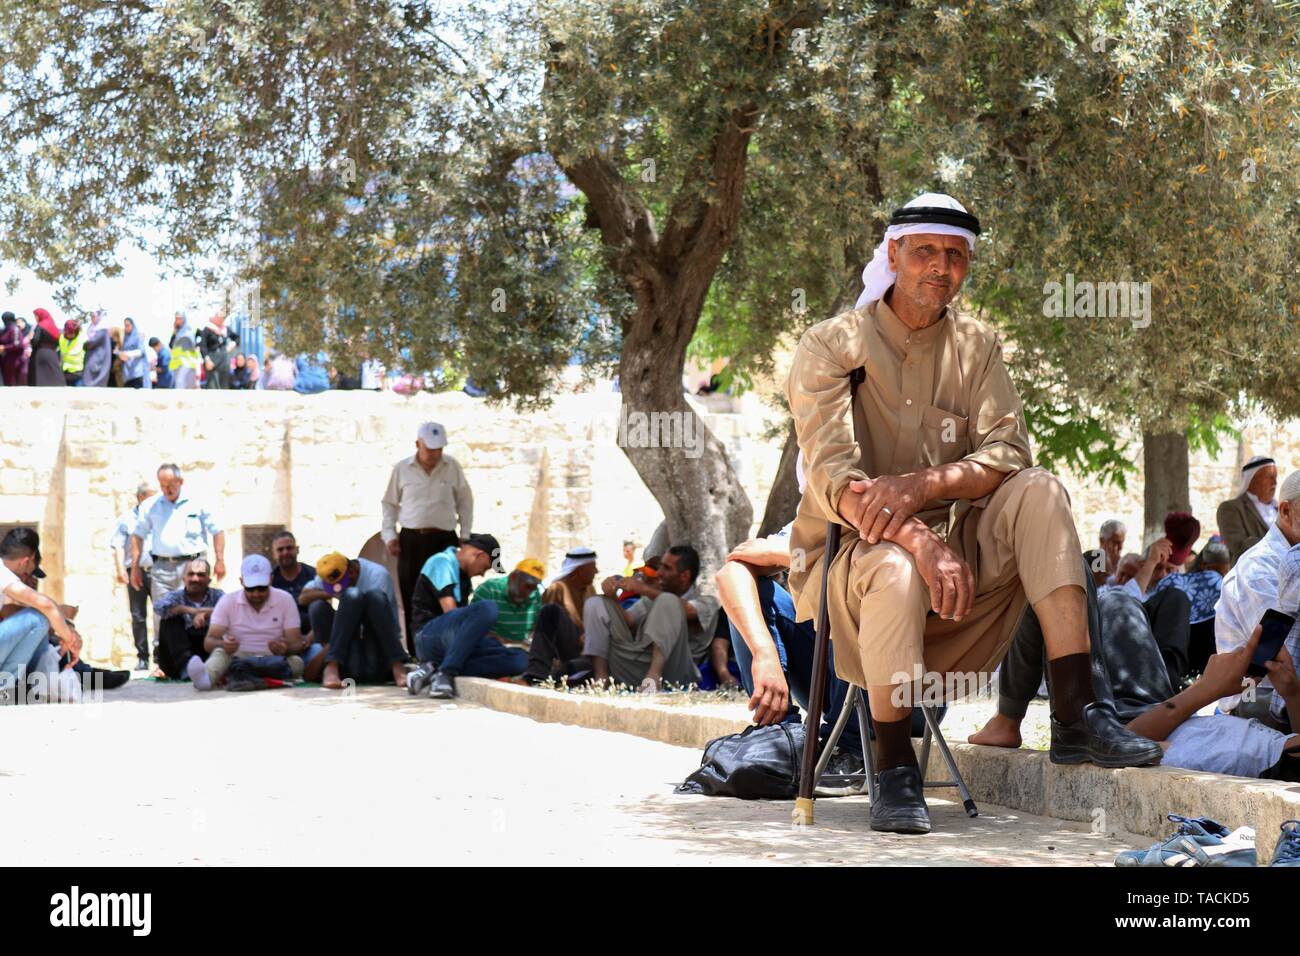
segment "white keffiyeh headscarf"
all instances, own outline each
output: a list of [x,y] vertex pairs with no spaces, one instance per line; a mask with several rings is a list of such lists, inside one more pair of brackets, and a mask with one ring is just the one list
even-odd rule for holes
[[[862,274],[864,289],[854,308],[860,308],[870,302],[882,298],[897,279],[896,272],[889,267],[888,246],[889,240],[912,234],[923,233],[960,236],[966,239],[969,251],[973,253],[977,234],[969,229],[942,223],[909,223],[889,226]],[[934,193],[923,193],[907,203],[903,208],[918,207],[940,207],[962,212],[968,212],[962,204],[946,194]]]

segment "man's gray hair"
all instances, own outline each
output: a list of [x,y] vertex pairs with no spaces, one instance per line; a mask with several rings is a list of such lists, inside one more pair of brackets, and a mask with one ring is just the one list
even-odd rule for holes
[[207,559],[203,557],[196,557],[187,562],[184,569],[187,574],[193,566],[197,564],[202,564],[206,572],[210,575],[213,572],[211,566]]
[[1201,566],[1212,565],[1227,565],[1231,564],[1230,552],[1225,543],[1215,541],[1207,544],[1202,550],[1200,557]]
[[183,476],[181,468],[177,464],[171,463],[164,463],[157,468],[157,473],[160,474],[164,471],[171,471],[177,480],[183,480]]
[[1279,501],[1286,501],[1295,506],[1300,506],[1300,470],[1294,470],[1284,479],[1279,489],[1278,496]]
[[1100,539],[1108,539],[1113,537],[1118,533],[1126,533],[1126,527],[1123,522],[1117,519],[1108,519],[1101,524],[1099,534]]
[[150,495],[153,491],[153,486],[147,482],[142,482],[137,485],[135,492],[137,497],[141,495]]

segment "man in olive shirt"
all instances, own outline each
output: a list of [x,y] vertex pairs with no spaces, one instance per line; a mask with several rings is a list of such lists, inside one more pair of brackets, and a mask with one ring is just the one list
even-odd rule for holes
[[[1089,760],[1113,767],[1158,762],[1161,748],[1128,731],[1093,695],[1081,551],[1067,494],[1055,476],[1033,467],[1021,401],[1003,363],[1000,339],[992,329],[949,308],[967,272],[980,224],[958,202],[941,194],[925,194],[897,211],[864,276],[864,291],[856,308],[806,331],[794,356],[787,392],[808,479],[792,532],[792,551],[807,558],[789,579],[800,619],[814,618],[818,607],[828,519],[846,527],[838,554],[831,555],[828,608],[838,674],[866,690],[877,734],[878,797],[871,805],[871,827],[889,832],[922,833],[931,829],[911,737],[912,704],[923,686],[956,673],[969,680],[992,671],[1005,653],[1027,601],[1043,624],[1053,695],[1052,760],[1062,764]],[[865,376],[854,391],[849,379],[860,368]]]

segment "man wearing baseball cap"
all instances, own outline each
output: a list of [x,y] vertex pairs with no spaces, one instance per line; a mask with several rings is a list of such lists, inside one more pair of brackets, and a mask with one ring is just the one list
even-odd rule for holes
[[213,609],[204,647],[209,656],[205,662],[198,654],[190,657],[186,669],[196,691],[207,691],[221,685],[234,658],[284,656],[295,679],[303,676],[304,665],[302,655],[308,644],[302,637],[297,607],[290,594],[270,586],[272,568],[269,559],[259,554],[245,556],[241,566],[241,589],[224,595]]
[[509,575],[485,579],[474,590],[470,599],[470,605],[483,601],[493,601],[497,604],[498,617],[497,624],[491,633],[500,639],[505,646],[528,650],[541,606],[541,583],[545,576],[545,566],[538,558],[524,558]]
[[431,557],[422,568],[413,601],[416,655],[421,664],[408,675],[407,689],[413,696],[428,686],[430,698],[449,699],[456,695],[454,679],[458,676],[499,677],[521,674],[527,664],[527,653],[518,647],[511,647],[493,634],[498,622],[498,606],[496,600],[484,600],[471,605],[463,581],[486,572],[491,566],[498,569],[499,544],[491,534],[474,534],[458,548],[449,548]]
[[308,680],[317,679],[319,666],[322,685],[331,689],[342,689],[344,677],[363,683],[384,683],[391,678],[399,688],[406,685],[406,664],[410,658],[401,646],[397,599],[391,576],[382,565],[360,557],[350,559],[338,552],[330,552],[316,562],[316,574],[299,595],[299,604],[308,608],[314,640],[329,646],[327,652],[314,658],[305,674]]
[[473,515],[473,496],[459,462],[443,452],[447,442],[446,430],[439,422],[424,422],[417,430],[415,454],[399,462],[394,466],[382,500],[382,537],[388,550],[398,561],[398,582],[407,624],[408,642],[414,633],[411,603],[418,575],[428,558],[471,537]]

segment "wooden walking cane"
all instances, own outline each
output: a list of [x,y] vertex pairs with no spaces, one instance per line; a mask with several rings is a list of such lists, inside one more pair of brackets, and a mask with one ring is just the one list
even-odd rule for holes
[[[813,792],[817,783],[814,778],[818,761],[820,729],[827,685],[827,664],[830,637],[828,603],[829,569],[839,550],[842,528],[839,522],[830,519],[827,524],[821,583],[821,599],[815,631],[809,706],[805,721],[805,742],[801,757],[801,769],[799,786],[792,817],[792,824],[809,826],[813,824]],[[865,367],[859,366],[849,374],[850,398],[850,416],[854,405],[857,388],[865,378]]]
[[801,758],[801,769],[798,794],[792,814],[792,823],[809,826],[813,824],[813,792],[817,782],[814,778],[818,759],[819,739],[827,682],[827,663],[829,643],[828,600],[829,568],[839,549],[841,527],[838,522],[830,521],[827,526],[821,585],[821,598],[814,638],[814,649],[808,713],[805,719],[805,740]]

